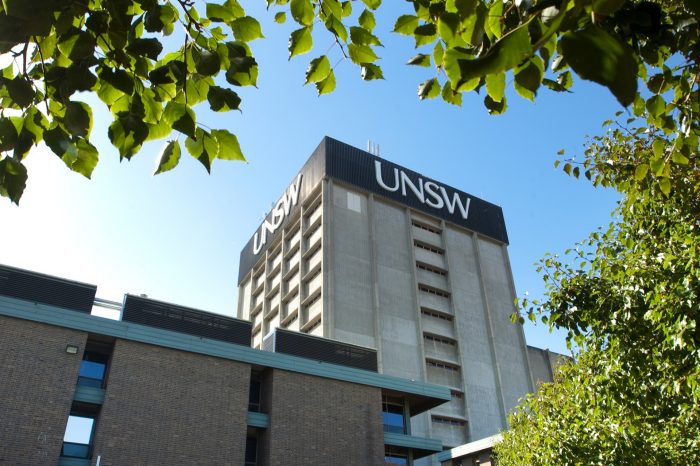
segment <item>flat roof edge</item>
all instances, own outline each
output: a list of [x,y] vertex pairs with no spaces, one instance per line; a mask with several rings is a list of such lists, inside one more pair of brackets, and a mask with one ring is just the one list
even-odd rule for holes
[[451,400],[450,390],[445,387],[349,367],[278,353],[264,351],[241,345],[214,340],[118,320],[113,320],[47,305],[4,296],[0,296],[0,315],[88,332],[102,334],[118,338],[184,351],[217,357],[245,363],[376,387],[418,396],[422,398],[420,405],[438,405]]

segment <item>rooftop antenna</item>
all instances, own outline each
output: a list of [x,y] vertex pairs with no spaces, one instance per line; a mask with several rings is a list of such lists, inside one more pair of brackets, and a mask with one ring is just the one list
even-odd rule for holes
[[367,148],[367,152],[368,152],[373,155],[378,157],[380,152],[380,148],[379,144],[376,144],[372,141],[368,139]]

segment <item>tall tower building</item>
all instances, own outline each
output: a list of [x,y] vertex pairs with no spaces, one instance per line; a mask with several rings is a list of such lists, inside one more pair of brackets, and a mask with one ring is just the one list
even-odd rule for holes
[[521,327],[511,322],[515,293],[507,250],[508,240],[501,208],[428,177],[327,137],[323,140],[284,192],[243,250],[240,259],[238,317],[253,322],[253,347],[262,347],[264,337],[279,327],[377,349],[379,372],[450,387],[452,401],[413,419],[413,434],[442,439],[445,449],[486,437],[506,428],[507,414],[521,397],[534,389],[528,361],[527,348]]

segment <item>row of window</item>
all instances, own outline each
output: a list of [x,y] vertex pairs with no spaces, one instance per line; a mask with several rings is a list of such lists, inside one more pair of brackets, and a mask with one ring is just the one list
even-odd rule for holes
[[435,234],[440,235],[442,231],[438,228],[421,222],[419,222],[414,219],[411,223],[415,227]]
[[456,341],[448,338],[430,334],[424,334],[424,339],[427,341],[446,345],[455,346],[456,346]]
[[456,419],[437,415],[432,415],[432,423],[444,424],[452,426],[456,426],[463,427],[466,425],[466,421],[460,419]]
[[440,255],[444,255],[444,250],[435,246],[430,245],[426,243],[421,242],[417,240],[414,240],[414,246],[417,248],[429,251],[430,252]]
[[426,359],[426,365],[430,367],[433,367],[442,369],[455,372],[459,372],[460,371],[460,367],[459,366],[444,362],[440,361],[432,360],[428,359],[427,361]]
[[451,296],[448,292],[421,284],[420,283],[418,287],[420,291],[430,294],[445,298],[449,298]]
[[418,269],[430,272],[444,277],[445,276],[447,275],[447,271],[444,270],[439,268],[435,267],[419,262],[418,261],[416,265]]
[[446,321],[451,322],[453,321],[453,317],[451,315],[436,311],[425,308],[421,308],[421,313],[422,315]]

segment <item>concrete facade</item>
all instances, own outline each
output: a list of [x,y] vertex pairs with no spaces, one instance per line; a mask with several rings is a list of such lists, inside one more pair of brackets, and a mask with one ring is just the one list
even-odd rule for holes
[[530,362],[531,374],[534,386],[538,387],[543,383],[552,382],[559,367],[563,364],[571,360],[571,357],[544,349],[528,346],[528,358]]
[[66,424],[73,399],[74,385],[78,376],[80,358],[66,352],[66,345],[75,345],[80,348],[84,347],[86,336],[84,332],[11,318],[0,315],[0,403],[0,465],[14,466],[19,465],[34,465],[39,466],[54,463],[59,456]]
[[[327,175],[303,188],[313,194],[299,199],[300,208],[292,211],[248,272],[243,269],[239,289],[238,317],[253,321],[253,347],[258,347],[265,336],[277,326],[377,349],[381,373],[448,386],[453,400],[413,420],[413,433],[442,439],[444,446],[450,448],[494,434],[507,427],[507,415],[523,395],[534,390],[522,327],[511,323],[515,294],[506,243],[429,214]],[[354,157],[374,157],[355,150]],[[326,144],[327,165],[333,155]],[[363,174],[362,183],[371,183],[372,179]]]

